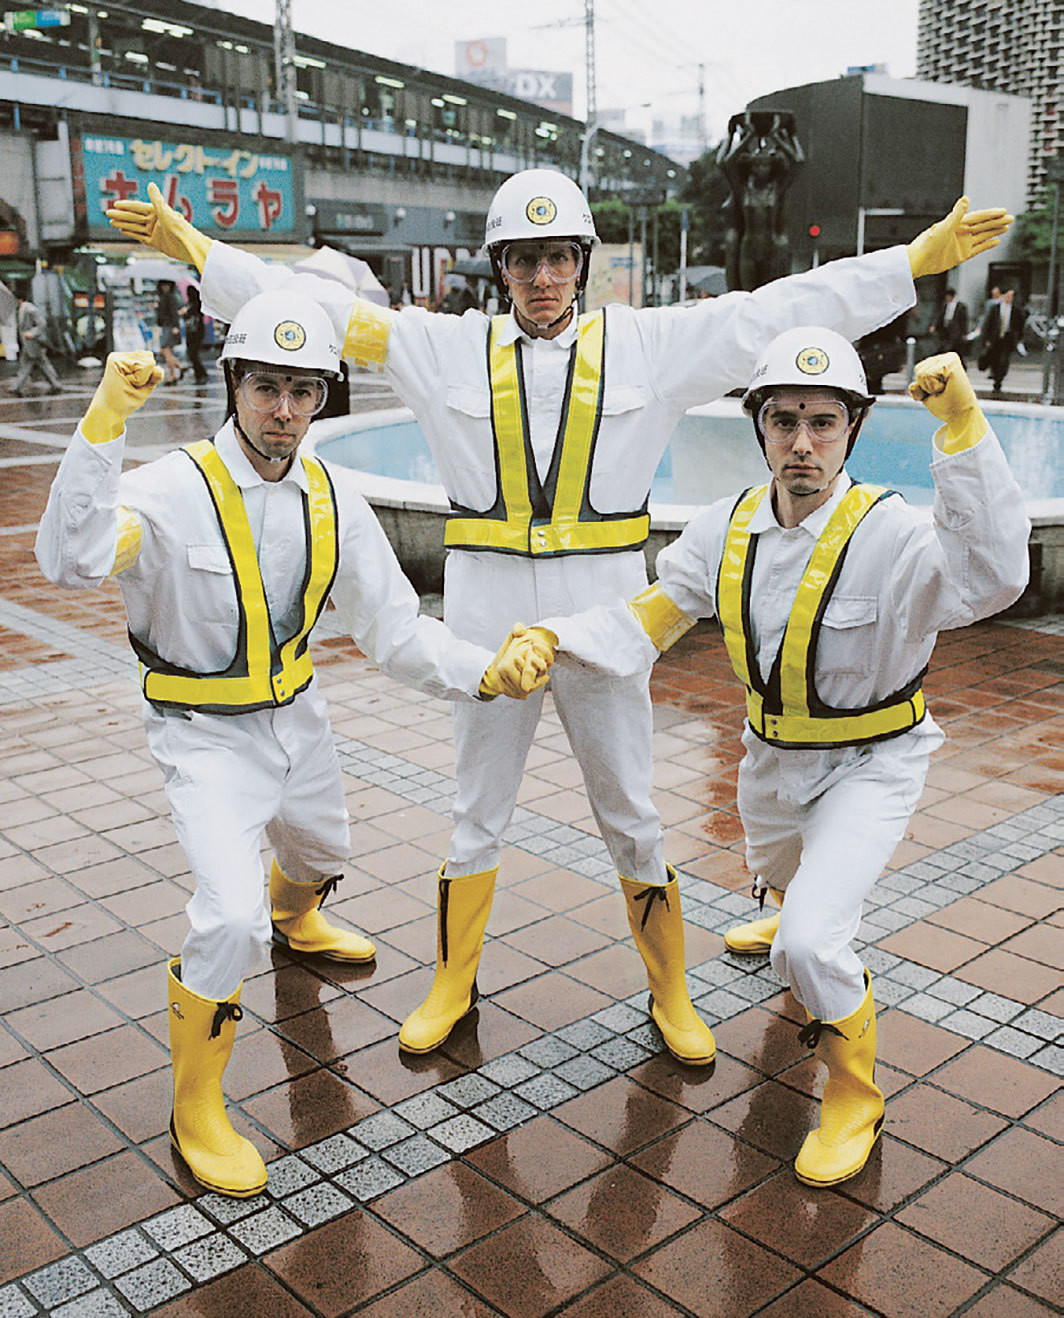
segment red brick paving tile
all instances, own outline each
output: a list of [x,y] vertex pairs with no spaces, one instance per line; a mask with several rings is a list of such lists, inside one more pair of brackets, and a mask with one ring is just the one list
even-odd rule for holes
[[926,1074],[965,1049],[969,1043],[952,1033],[922,1021],[899,1010],[893,1009],[882,1014],[877,1021],[877,1054],[884,1062],[906,1073],[920,1076]]
[[548,965],[557,967],[598,950],[608,945],[607,940],[585,926],[563,916],[554,915],[533,925],[506,935],[503,941],[532,957]]
[[173,1083],[170,1067],[108,1090],[94,1097],[94,1105],[132,1141],[138,1143],[163,1134],[167,1130],[172,1105]]
[[1064,1144],[1064,1092],[1058,1092],[1052,1099],[1037,1109],[1026,1114],[1023,1119],[1023,1124],[1059,1142]]
[[700,1213],[662,1185],[619,1163],[563,1194],[545,1209],[547,1214],[612,1258],[625,1262],[657,1245],[700,1218]]
[[808,1049],[798,1040],[798,1031],[792,1022],[760,1006],[753,1007],[713,1027],[718,1049],[769,1075],[776,1074],[804,1056]]
[[301,1304],[258,1263],[250,1263],[214,1281],[195,1287],[192,1293],[185,1295],[154,1311],[155,1318],[229,1318],[261,1318],[268,1314],[272,1318],[312,1318],[312,1311]]
[[32,1187],[117,1152],[126,1146],[86,1105],[74,1103],[51,1111],[0,1132],[0,1163],[26,1187]]
[[904,958],[944,973],[953,971],[986,950],[986,944],[938,926],[919,921],[909,927],[879,940],[877,946]]
[[315,1312],[331,1318],[388,1289],[423,1268],[422,1256],[362,1211],[356,1211],[319,1228],[263,1257],[263,1263]]
[[649,1148],[629,1159],[632,1164],[653,1178],[709,1209],[714,1208],[746,1190],[777,1168],[779,1162],[704,1121],[696,1121],[658,1141]]
[[987,944],[996,944],[1030,925],[1031,918],[1008,911],[972,896],[966,896],[925,917],[927,922],[980,941]]
[[611,1271],[607,1264],[545,1220],[528,1216],[505,1227],[489,1239],[466,1250],[450,1262],[450,1269],[512,1318],[541,1318],[581,1292]]
[[966,1318],[1051,1318],[1051,1315],[1059,1313],[1059,1309],[1048,1308],[1037,1301],[1008,1285],[998,1285],[964,1312]]
[[513,1013],[544,1031],[552,1031],[592,1014],[612,1004],[613,999],[564,975],[544,974],[513,988],[494,995],[493,1002],[508,1013]]
[[37,1269],[69,1253],[69,1247],[31,1203],[23,1198],[0,1204],[0,1286],[16,1277]]
[[616,894],[607,894],[569,912],[569,917],[610,938],[617,940],[631,938],[623,900]]
[[956,1163],[1001,1132],[1008,1124],[996,1116],[975,1108],[963,1101],[925,1084],[918,1084],[889,1102],[886,1111],[886,1125],[894,1136],[948,1162]]
[[680,1318],[681,1311],[654,1294],[627,1275],[619,1275],[612,1278],[560,1312],[558,1318],[654,1318]]
[[972,827],[962,825],[935,818],[919,810],[912,817],[904,835],[907,840],[914,841],[936,850],[949,846],[968,837],[973,830]]
[[326,1064],[366,1046],[395,1036],[394,1023],[354,997],[348,996],[319,1005],[313,1010],[286,1019],[277,1026],[278,1035],[290,1040],[316,1060]]
[[351,1057],[338,1063],[332,1068],[370,1095],[381,1105],[390,1106],[416,1094],[457,1077],[462,1069],[439,1051],[422,1057],[414,1057],[400,1052],[394,1040],[390,1039],[359,1051]]
[[903,1315],[922,1318],[944,1318],[980,1290],[986,1280],[986,1275],[888,1221],[879,1227],[821,1270],[821,1279],[837,1287],[890,1318],[899,1318]]
[[751,885],[752,878],[741,855],[729,850],[713,852],[702,859],[685,865],[685,872],[695,877],[704,879],[734,891],[748,891]]
[[79,1249],[181,1202],[181,1196],[134,1153],[124,1152],[39,1187],[33,1196],[38,1206]]
[[922,1187],[934,1180],[948,1169],[945,1163],[922,1153],[885,1133],[876,1143],[865,1166],[859,1174],[838,1187],[839,1192],[883,1213],[887,1213]]
[[121,1017],[89,990],[81,989],[61,997],[11,1013],[6,1018],[8,1025],[38,1051],[45,1051],[77,1039],[83,1039],[121,1024]]
[[1051,968],[999,948],[994,948],[972,961],[958,968],[956,972],[958,978],[998,994],[1024,1002],[1035,1003],[1059,986],[1060,975]]
[[0,1110],[0,1126],[9,1126],[41,1113],[76,1101],[78,1095],[60,1081],[36,1058],[29,1058],[3,1069],[3,1104]]
[[630,1079],[694,1113],[704,1114],[746,1089],[752,1088],[761,1082],[763,1077],[759,1073],[719,1051],[713,1064],[707,1067],[680,1066],[670,1055],[662,1054],[627,1073]]
[[499,1226],[516,1219],[528,1211],[517,1200],[462,1163],[455,1161],[414,1179],[374,1201],[374,1212],[436,1259],[463,1248],[493,1231]]
[[898,1213],[895,1220],[959,1254],[988,1271],[999,1272],[1053,1229],[1054,1219],[981,1184],[960,1173],[952,1173]]
[[865,1307],[845,1298],[810,1278],[788,1292],[766,1308],[759,1311],[759,1318],[859,1318],[870,1313]]
[[[811,1054],[783,1072],[777,1078],[782,1082],[808,1096],[820,1100],[827,1080],[827,1067],[813,1054]],[[877,1062],[875,1070],[875,1082],[888,1099],[913,1083],[913,1078],[883,1064]]]
[[18,1061],[26,1060],[29,1056],[27,1049],[6,1029],[0,1028],[0,1068],[4,1068]]
[[876,1214],[841,1197],[803,1186],[787,1168],[718,1212],[718,1216],[740,1231],[782,1254],[802,1268],[812,1269],[824,1259],[838,1252],[876,1220]]
[[47,1059],[81,1094],[90,1095],[119,1083],[148,1073],[168,1064],[168,1054],[134,1025],[122,1025],[116,1029],[52,1050]]
[[1015,1285],[1038,1296],[1051,1304],[1060,1305],[1064,1291],[1064,1230],[1058,1230],[1054,1235],[1019,1264],[1009,1275],[1008,1280]]
[[565,972],[575,979],[617,1000],[622,1000],[646,987],[646,971],[641,958],[634,945],[619,943],[568,964]]
[[1058,849],[1051,853],[1031,861],[1017,872],[1019,876],[1059,888],[1064,887],[1064,849]]
[[1064,1148],[1025,1129],[1017,1127],[1005,1132],[986,1148],[977,1153],[965,1166],[966,1172],[1047,1212],[1064,1215]]
[[1006,776],[1005,781],[1019,784],[1034,791],[1054,796],[1064,792],[1064,770],[1052,768],[1036,761],[1014,771]]
[[451,1277],[435,1268],[409,1281],[358,1311],[359,1318],[495,1318],[498,1311],[485,1305]]
[[[934,818],[966,826],[971,830],[988,828],[1009,818],[1014,811],[997,807],[965,796],[959,797],[948,797],[926,808],[924,813]],[[981,722],[987,717],[982,715]]]
[[982,1045],[975,1045],[934,1074],[932,1084],[975,1104],[1016,1119],[1058,1090],[1059,1082],[1046,1072]]
[[1064,900],[1059,893],[1041,882],[1036,882],[1016,874],[1010,874],[989,883],[978,891],[981,900],[1036,919],[1041,918],[1058,909]]
[[466,1160],[493,1180],[533,1203],[540,1203],[568,1189],[577,1182],[602,1170],[611,1164],[610,1156],[550,1117],[544,1115],[466,1154]]
[[703,1318],[734,1318],[751,1313],[800,1279],[801,1273],[716,1220],[706,1220],[635,1265],[632,1270],[655,1287]]
[[246,1100],[242,1105],[247,1113],[283,1145],[295,1150],[328,1137],[378,1110],[379,1106],[373,1098],[323,1068],[303,1075],[268,1092]]
[[635,1084],[625,1076],[619,1076],[588,1093],[571,1099],[552,1110],[555,1118],[617,1154],[624,1156],[690,1120],[689,1112]]
[[1055,927],[1045,924],[1037,924],[1010,938],[1004,945],[1005,950],[1030,959],[1059,970],[1064,970],[1064,940]]
[[818,1125],[819,1104],[775,1081],[769,1081],[740,1095],[708,1114],[708,1119],[773,1156],[788,1162],[795,1157],[807,1132]]
[[1043,803],[1044,794],[1021,786],[1003,781],[995,781],[983,784],[965,794],[965,799],[984,803],[998,807],[1011,814],[1017,813]]

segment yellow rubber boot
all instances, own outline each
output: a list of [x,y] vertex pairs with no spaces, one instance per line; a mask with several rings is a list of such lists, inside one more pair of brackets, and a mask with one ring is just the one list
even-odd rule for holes
[[426,999],[403,1023],[399,1037],[400,1049],[419,1054],[430,1052],[444,1042],[457,1022],[474,1008],[479,998],[476,982],[476,974],[482,949],[484,932],[491,908],[498,865],[491,870],[452,878],[445,877],[442,866],[439,873],[438,902],[437,960],[433,985]]
[[370,941],[351,931],[341,929],[329,923],[321,913],[320,908],[328,894],[340,880],[340,876],[325,879],[319,883],[292,883],[274,859],[270,876],[271,915],[274,942],[292,953],[342,962],[365,962],[375,958],[375,947]]
[[220,1080],[233,1048],[236,1021],[243,1015],[239,1006],[240,988],[222,1002],[204,998],[188,990],[180,981],[180,958],[174,958],[168,965],[169,1029],[174,1081],[174,1103],[170,1126],[171,1141],[200,1185],[223,1195],[241,1198],[256,1195],[266,1187],[267,1172],[260,1154],[250,1141],[236,1133],[226,1115]]
[[[780,920],[779,911],[768,917],[736,926],[728,930],[724,936],[725,945],[730,951],[745,954],[763,954],[769,952],[778,929]],[[782,906],[783,893],[771,887],[768,891],[778,906]]]
[[822,1097],[820,1126],[807,1135],[794,1165],[798,1180],[813,1186],[831,1186],[853,1177],[862,1169],[883,1127],[884,1097],[874,1082],[876,1051],[876,1024],[870,977],[865,971],[866,994],[857,1010],[847,1018],[830,1023],[811,1019],[799,1036],[813,1048],[828,1067],[829,1077]]
[[679,891],[675,870],[667,866],[668,882],[664,885],[649,885],[619,876],[626,903],[629,926],[645,965],[650,989],[649,1010],[669,1050],[678,1060],[693,1065],[708,1065],[715,1057],[715,1042],[711,1031],[697,1015],[689,998],[685,977],[684,938]]

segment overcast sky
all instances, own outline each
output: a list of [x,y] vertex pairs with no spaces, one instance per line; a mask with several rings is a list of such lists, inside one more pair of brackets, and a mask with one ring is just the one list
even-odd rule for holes
[[[852,65],[885,64],[893,77],[911,77],[915,70],[917,0],[675,0],[595,0],[597,107],[627,109],[629,126],[648,127],[650,115],[697,114],[699,63],[705,66],[704,110],[711,142],[723,136],[728,118],[751,98],[784,87],[836,77]],[[569,71],[574,74],[574,115],[583,119],[586,107],[584,0],[541,0],[516,4],[509,0],[406,0],[369,4],[356,0],[292,0],[294,29],[356,49],[454,76],[454,42],[505,36],[509,67]],[[275,0],[206,0],[214,7],[272,23]]]

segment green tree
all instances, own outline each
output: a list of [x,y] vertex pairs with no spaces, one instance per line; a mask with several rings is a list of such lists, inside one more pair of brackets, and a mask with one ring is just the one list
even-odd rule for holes
[[[1046,188],[1035,200],[1030,210],[1017,217],[1009,254],[1016,259],[1047,263],[1051,254],[1053,214],[1053,202],[1051,190]],[[1062,198],[1061,213],[1061,223],[1064,228],[1064,198]],[[1058,245],[1062,237],[1058,233]]]
[[713,146],[688,165],[687,179],[680,195],[680,202],[689,205],[690,227],[688,238],[688,264],[724,265],[724,241],[725,223],[721,208],[730,194],[729,185],[717,161],[718,146]]

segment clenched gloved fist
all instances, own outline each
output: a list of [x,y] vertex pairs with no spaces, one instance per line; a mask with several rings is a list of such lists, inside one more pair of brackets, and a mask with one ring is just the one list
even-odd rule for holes
[[546,684],[558,641],[553,632],[541,627],[528,627],[516,623],[484,674],[480,686],[480,694],[490,700],[501,694],[517,699],[523,699]]
[[1015,218],[1000,207],[968,212],[969,199],[964,195],[955,204],[950,214],[919,234],[907,247],[913,279],[946,271],[996,246]]
[[914,367],[914,379],[909,388],[910,397],[925,405],[930,413],[945,424],[935,436],[939,449],[948,454],[960,452],[977,444],[987,432],[988,425],[958,354],[949,352],[924,359]]
[[81,425],[82,432],[91,443],[103,443],[118,437],[125,428],[126,419],[142,406],[163,378],[163,370],[156,365],[152,352],[142,351],[108,354],[103,375]]
[[149,201],[125,200],[116,201],[106,212],[109,221],[122,235],[150,246],[164,255],[194,265],[202,273],[212,240],[198,230],[164,200],[161,192],[155,183],[148,183]]

